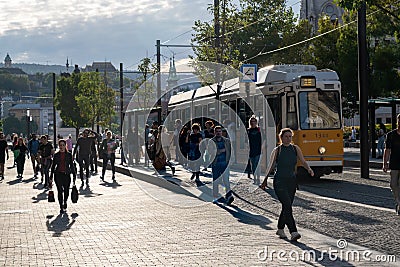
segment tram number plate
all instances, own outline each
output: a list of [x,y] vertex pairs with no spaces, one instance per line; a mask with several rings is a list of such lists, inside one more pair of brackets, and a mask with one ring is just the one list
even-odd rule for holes
[[315,136],[317,138],[328,138],[328,133],[316,133]]

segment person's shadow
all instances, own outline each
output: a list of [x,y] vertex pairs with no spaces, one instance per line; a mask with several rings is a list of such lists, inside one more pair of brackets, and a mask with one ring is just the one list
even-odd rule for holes
[[69,214],[67,213],[60,213],[54,220],[50,221],[54,216],[55,215],[50,215],[46,216],[46,224],[48,231],[52,231],[53,233],[52,237],[57,237],[61,236],[63,231],[69,230],[75,222],[76,217],[78,217],[78,213],[72,213],[71,216],[71,220]]
[[261,228],[266,230],[270,230],[273,228],[267,225],[271,224],[271,220],[261,215],[251,213],[244,210],[235,205],[231,205],[227,206],[223,204],[217,204],[217,205],[225,210],[238,220],[238,222],[251,225],[257,225]]

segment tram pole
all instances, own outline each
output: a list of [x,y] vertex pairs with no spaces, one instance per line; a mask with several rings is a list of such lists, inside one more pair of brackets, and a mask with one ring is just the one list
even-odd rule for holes
[[161,95],[161,54],[160,49],[161,51],[161,45],[160,40],[156,40],[157,54],[156,56],[157,60],[157,97],[158,115],[158,122],[160,126],[162,124],[161,119],[162,110]]
[[123,138],[123,123],[124,119],[123,102],[124,101],[123,94],[123,63],[120,63],[120,71],[119,75],[120,81],[120,127],[121,145],[121,164],[122,166],[125,161],[125,156],[123,148],[123,142],[126,142],[126,138]]
[[216,53],[216,58],[217,64],[215,72],[215,77],[217,86],[216,91],[216,113],[218,117],[218,123],[221,124],[220,100],[221,88],[222,87],[220,79],[220,65],[219,65],[221,61],[220,53],[219,48],[220,50],[220,33],[219,12],[219,0],[214,0],[214,24],[215,44],[214,42]]
[[54,73],[52,73],[53,87],[52,85],[53,93],[53,139],[53,145],[55,149],[57,146],[57,134],[56,117],[55,99],[56,97],[56,74]]
[[[368,64],[368,58],[366,35],[366,5],[365,1],[363,1],[358,11],[358,71],[359,81],[358,85],[359,89],[360,111],[360,158],[361,174],[361,178],[369,178],[369,153],[368,130]],[[370,123],[374,123],[372,120]]]

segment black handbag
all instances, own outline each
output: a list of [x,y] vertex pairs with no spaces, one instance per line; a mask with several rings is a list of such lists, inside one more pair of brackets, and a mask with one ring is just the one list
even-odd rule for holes
[[48,202],[55,202],[54,191],[52,190],[51,189],[48,193]]
[[72,203],[77,203],[79,196],[79,194],[76,186],[74,185],[73,185],[71,193],[71,199]]

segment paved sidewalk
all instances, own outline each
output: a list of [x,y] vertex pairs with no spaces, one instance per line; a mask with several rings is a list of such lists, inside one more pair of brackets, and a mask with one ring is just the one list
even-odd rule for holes
[[[27,161],[23,180],[16,179],[16,168],[6,169],[6,178],[0,184],[0,266],[197,266],[372,266],[381,266],[385,264],[354,260],[332,261],[329,257],[328,251],[337,249],[337,241],[314,232],[303,229],[299,230],[303,236],[298,244],[280,239],[275,235],[276,223],[273,219],[250,213],[236,206],[228,207],[214,205],[200,199],[208,193],[199,191],[189,183],[182,187],[169,182],[163,178],[150,175],[152,171],[136,170],[137,179],[123,174],[127,169],[118,168],[121,173],[117,173],[115,184],[111,180],[111,173],[107,170],[105,182],[101,182],[98,175],[90,178],[90,187],[80,189],[80,197],[77,204],[68,203],[68,212],[62,215],[58,214],[58,203],[47,203],[47,191],[43,189],[40,180],[33,179],[31,164]],[[352,251],[361,253],[367,249],[350,244],[341,252]],[[313,261],[302,258],[303,253],[307,255],[314,253],[319,260]],[[372,252],[372,259],[380,252]],[[6,166],[11,164],[12,158],[6,162]],[[277,251],[282,251],[279,260]],[[198,195],[190,193],[197,190]]]

